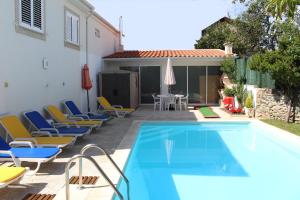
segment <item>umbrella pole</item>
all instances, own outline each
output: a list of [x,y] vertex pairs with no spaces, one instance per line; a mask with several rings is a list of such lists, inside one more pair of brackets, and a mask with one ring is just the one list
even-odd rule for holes
[[168,89],[168,94],[171,94],[171,86],[169,84]]
[[88,112],[90,112],[90,108],[89,99],[89,91],[87,89],[87,104]]

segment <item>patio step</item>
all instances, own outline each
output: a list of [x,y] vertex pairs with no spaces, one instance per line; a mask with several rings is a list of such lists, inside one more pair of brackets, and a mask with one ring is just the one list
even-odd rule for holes
[[30,193],[26,195],[22,200],[52,200],[54,199],[56,195],[50,194],[32,194]]
[[[83,189],[79,189],[78,186],[79,185],[71,184],[70,185],[70,199],[73,200],[86,200],[87,198],[89,193],[93,190],[93,186],[91,186],[87,187],[85,184]],[[61,190],[59,190],[54,200],[66,200],[66,190],[64,186]]]
[[1,162],[0,165],[0,167],[12,167],[16,165],[12,162]]

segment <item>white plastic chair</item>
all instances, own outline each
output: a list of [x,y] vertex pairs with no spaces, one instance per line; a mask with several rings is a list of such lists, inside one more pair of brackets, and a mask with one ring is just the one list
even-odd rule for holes
[[156,111],[157,105],[159,109],[160,107],[161,102],[160,104],[161,101],[160,98],[154,95],[152,95],[154,103],[154,111]]
[[176,112],[176,97],[173,95],[171,95],[165,99],[165,107],[166,105],[165,110],[169,110],[168,111],[170,110],[170,106],[173,105]]
[[186,96],[181,98],[181,104],[179,105],[181,109],[182,107],[186,110],[187,110],[188,100],[188,95]]

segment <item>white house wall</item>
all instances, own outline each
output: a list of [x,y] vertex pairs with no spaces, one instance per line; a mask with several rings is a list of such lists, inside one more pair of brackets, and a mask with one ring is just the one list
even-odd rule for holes
[[[92,79],[93,87],[89,92],[90,96],[90,104],[91,110],[97,109],[97,75],[101,70],[103,63],[102,57],[104,57],[113,53],[119,48],[119,35],[113,31],[103,23],[99,19],[95,17],[91,17],[88,22],[89,32],[89,37],[88,35],[89,40],[88,44],[89,48],[88,64],[89,64],[91,79]],[[82,105],[83,110],[87,110],[87,102],[86,91],[83,91],[82,98]],[[100,38],[95,37],[95,31],[96,27],[100,32]]]
[[[23,111],[31,109],[42,111],[45,105],[53,104],[59,106],[61,101],[65,99],[72,99],[78,104],[86,108],[85,101],[82,102],[85,93],[81,88],[81,67],[86,63],[85,54],[85,18],[87,13],[67,0],[45,0],[46,4],[45,8],[46,20],[46,40],[37,39],[23,34],[17,33],[15,29],[15,0],[0,0],[0,58],[1,62],[0,67],[0,114],[6,113],[15,114],[19,114]],[[88,21],[92,23],[90,34],[94,36],[94,29],[96,25],[101,33],[101,37],[99,41],[93,42],[94,38],[90,37],[90,50],[89,61],[91,70],[91,74],[95,87],[96,77],[96,73],[101,70],[102,64],[101,57],[114,53],[117,45],[114,41],[118,41],[118,35],[105,27],[95,19],[92,18]],[[80,16],[80,50],[64,47],[64,10],[66,6]],[[91,104],[95,110],[96,87],[93,88],[91,98]],[[42,68],[42,59],[46,57],[49,62],[49,66],[46,70]]]

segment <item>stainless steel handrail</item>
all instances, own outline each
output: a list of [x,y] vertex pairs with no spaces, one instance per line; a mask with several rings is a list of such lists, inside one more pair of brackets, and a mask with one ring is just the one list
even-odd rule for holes
[[66,200],[70,200],[70,195],[69,178],[69,169],[71,165],[71,163],[77,159],[79,159],[82,161],[83,158],[88,160],[91,161],[104,178],[109,184],[120,199],[120,200],[124,200],[124,198],[122,194],[120,192],[115,186],[113,183],[105,173],[102,169],[92,157],[79,154],[74,156],[67,162],[67,163],[65,167],[65,176],[66,194]]
[[[95,148],[99,150],[109,159],[112,164],[117,170],[123,178],[126,184],[127,188],[127,199],[130,200],[130,192],[129,181],[128,179],[122,171],[117,165],[113,159],[111,157],[106,151],[106,150],[98,145],[94,144],[89,144],[82,148],[81,153],[83,156],[87,150],[93,148]],[[82,159],[80,159],[79,162],[79,186],[81,189],[82,185]]]

